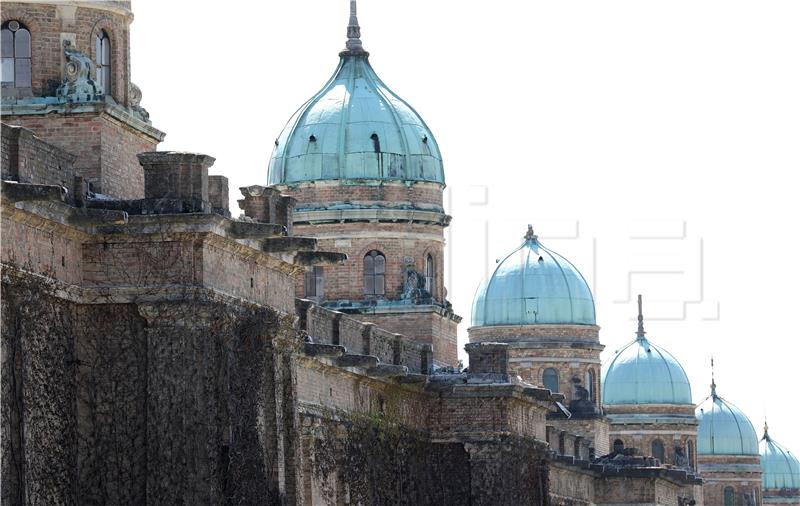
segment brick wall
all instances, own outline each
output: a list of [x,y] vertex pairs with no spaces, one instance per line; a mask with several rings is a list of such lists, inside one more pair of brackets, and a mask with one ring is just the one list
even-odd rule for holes
[[157,140],[127,126],[104,112],[78,114],[55,114],[44,116],[22,116],[4,117],[4,121],[30,129],[41,139],[76,156],[74,166],[76,174],[81,176],[93,184],[94,191],[122,199],[135,199],[144,197],[144,175],[136,155],[141,152],[154,150],[158,144]]
[[[53,96],[63,77],[62,69],[64,60],[62,40],[67,39],[72,41],[76,49],[95,60],[95,37],[100,30],[105,30],[111,41],[112,55],[112,95],[118,103],[129,106],[130,61],[129,54],[129,25],[133,17],[129,11],[130,6],[116,2],[95,2],[91,8],[84,5],[77,8],[69,5],[54,5],[8,2],[3,2],[2,22],[14,19],[25,25],[31,32],[32,89],[34,96]],[[107,8],[113,5],[117,8]]]
[[412,373],[427,373],[432,360],[431,346],[417,342],[402,335],[386,331],[373,324],[366,324],[340,313],[328,310],[313,304],[306,309],[299,309],[306,312],[300,318],[313,342],[327,344],[336,344],[344,346],[349,354],[370,355],[377,357],[382,363],[406,366]]
[[458,363],[457,332],[458,323],[448,316],[440,314],[435,310],[427,312],[413,312],[405,313],[399,312],[367,314],[353,314],[352,317],[362,321],[372,323],[391,332],[404,335],[418,342],[430,344],[433,350],[433,360],[440,364],[454,366]]
[[383,182],[379,184],[342,184],[338,181],[317,181],[289,187],[279,186],[283,193],[293,196],[298,200],[298,209],[329,209],[333,203],[358,203],[369,205],[379,202],[399,208],[403,206],[442,210],[442,185],[434,183],[422,182],[407,184],[400,182]]
[[32,272],[48,276],[70,284],[79,284],[82,278],[83,262],[81,244],[83,239],[82,234],[76,234],[67,226],[55,224],[49,221],[28,216],[25,213],[4,207],[2,215],[2,263],[14,265]]
[[[406,281],[406,265],[413,265],[417,272],[424,273],[424,263],[428,253],[433,257],[435,268],[435,283],[434,298],[440,302],[444,300],[444,265],[442,228],[434,225],[399,223],[370,223],[368,233],[363,223],[295,225],[294,235],[314,237],[319,240],[320,249],[348,254],[348,259],[340,265],[325,266],[325,300],[365,300],[364,292],[363,263],[365,255],[372,250],[379,250],[386,258],[385,295],[377,298],[396,300],[401,297]],[[297,284],[297,296],[305,297],[304,286],[301,278]]]
[[32,131],[22,128],[3,124],[2,129],[2,178],[23,183],[57,185],[72,189],[74,173],[73,168],[74,156],[67,152],[43,141],[35,136]]

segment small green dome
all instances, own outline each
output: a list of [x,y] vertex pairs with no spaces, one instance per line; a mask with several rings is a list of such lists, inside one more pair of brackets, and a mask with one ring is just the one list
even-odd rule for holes
[[568,260],[541,245],[530,226],[524,243],[499,263],[491,277],[479,287],[473,302],[472,326],[547,324],[572,324],[595,325],[595,309],[592,294],[583,276]]
[[602,392],[603,403],[608,405],[629,404],[693,404],[690,384],[687,375],[678,361],[667,351],[653,344],[642,336],[625,346],[603,367]]
[[800,463],[796,457],[791,452],[772,440],[768,433],[767,427],[765,425],[764,435],[759,444],[761,459],[763,488],[766,490],[796,490],[800,489]]
[[348,41],[348,49],[340,53],[340,62],[333,75],[321,90],[303,105],[291,118],[276,141],[269,165],[268,183],[272,185],[324,180],[428,181],[445,184],[441,155],[433,134],[416,111],[386,86],[375,73],[368,60],[369,55],[351,30],[360,30],[352,13],[348,34],[352,37]]
[[752,424],[743,412],[716,394],[716,387],[712,383],[712,394],[702,403],[697,407],[695,413],[699,421],[697,440],[697,446],[698,454],[709,455],[759,455],[758,439]]

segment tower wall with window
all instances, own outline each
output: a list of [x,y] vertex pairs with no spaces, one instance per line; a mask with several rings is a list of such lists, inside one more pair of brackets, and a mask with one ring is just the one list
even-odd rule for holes
[[444,285],[444,228],[451,222],[442,205],[445,183],[442,159],[436,140],[419,114],[381,81],[371,66],[369,55],[362,47],[355,2],[351,2],[346,49],[340,53],[339,65],[327,84],[295,113],[275,140],[268,173],[269,184],[298,201],[292,219],[295,233],[316,238],[322,248],[347,254],[347,261],[297,278],[297,296],[313,299],[325,307],[348,313],[362,321],[376,323],[384,328],[432,345],[435,365],[457,365],[456,327],[461,318],[452,312]]
[[[3,2],[2,17],[3,44],[2,87],[2,122],[31,129],[37,137],[76,156],[73,175],[85,178],[91,191],[119,198],[141,198],[144,194],[144,175],[136,157],[137,152],[154,151],[165,134],[151,125],[147,111],[140,106],[141,92],[131,81],[129,39],[129,29],[133,18],[129,2],[107,1],[46,2]],[[11,52],[5,41],[19,42],[29,36],[29,51],[20,43],[15,43]]]

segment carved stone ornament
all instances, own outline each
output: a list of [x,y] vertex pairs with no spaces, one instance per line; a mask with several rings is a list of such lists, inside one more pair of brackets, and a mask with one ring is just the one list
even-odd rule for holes
[[57,96],[70,103],[81,102],[93,102],[102,100],[103,95],[91,78],[95,71],[95,66],[91,59],[83,53],[73,48],[70,41],[64,41],[64,53],[66,58],[65,75],[62,83],[57,92]]

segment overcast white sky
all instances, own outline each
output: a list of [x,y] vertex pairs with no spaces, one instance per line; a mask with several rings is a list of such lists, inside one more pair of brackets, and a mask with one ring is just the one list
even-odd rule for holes
[[[635,336],[635,294],[644,293],[647,336],[673,353],[688,371],[696,402],[709,395],[709,356],[715,355],[718,392],[748,413],[759,435],[766,414],[775,439],[800,453],[798,422],[798,284],[800,277],[796,172],[800,166],[800,3],[795,0],[754,1],[527,1],[359,0],[363,43],[380,78],[418,110],[435,134],[445,159],[448,210],[455,217],[447,233],[449,295],[463,321],[459,338],[465,343],[474,288],[495,263],[520,243],[527,223],[533,224],[543,243],[573,261],[593,287],[605,359]],[[348,0],[229,1],[219,2],[134,0],[131,50],[133,79],[141,88],[154,125],[168,133],[162,149],[205,152],[218,159],[211,172],[229,176],[234,200],[241,186],[264,183],[273,142],[292,113],[324,84],[337,64],[348,16]]]

